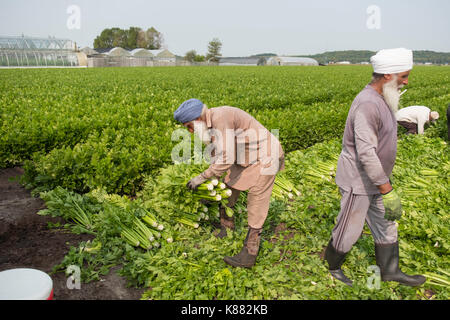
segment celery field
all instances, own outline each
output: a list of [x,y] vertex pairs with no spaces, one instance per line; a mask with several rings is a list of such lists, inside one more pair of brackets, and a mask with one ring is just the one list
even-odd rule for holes
[[[406,92],[400,101],[401,107],[423,105],[441,113],[437,123],[426,128],[424,136],[406,136],[404,128],[399,128],[398,152],[394,174],[394,186],[401,196],[404,213],[399,222],[400,266],[407,274],[424,274],[428,281],[419,288],[406,287],[393,282],[381,282],[378,289],[368,285],[371,275],[370,266],[375,264],[374,243],[367,227],[347,257],[342,269],[354,282],[352,289],[331,278],[322,257],[340,208],[340,194],[333,180],[347,113],[354,98],[371,79],[372,68],[368,66],[330,66],[326,67],[185,67],[0,70],[0,168],[21,166],[25,171],[20,183],[45,201],[47,207],[38,214],[63,217],[67,222],[63,228],[75,233],[87,233],[95,236],[94,240],[73,246],[53,272],[64,272],[69,265],[80,265],[82,282],[97,281],[114,266],[120,266],[119,272],[131,286],[146,288],[143,299],[408,299],[450,299],[450,152],[447,139],[446,109],[450,101],[450,68],[446,66],[417,66],[412,70]],[[184,101],[191,98],[201,99],[209,107],[228,105],[244,109],[270,130],[278,128],[280,141],[286,154],[286,170],[280,175],[295,186],[294,197],[273,197],[262,235],[261,249],[253,269],[232,268],[223,262],[223,257],[237,254],[247,233],[244,194],[240,199],[236,211],[236,230],[223,239],[218,239],[212,234],[217,228],[217,205],[201,205],[184,186],[189,179],[206,168],[206,164],[172,164],[171,151],[178,141],[171,141],[172,132],[182,127],[173,120],[173,111]],[[146,238],[136,242],[135,233]]]

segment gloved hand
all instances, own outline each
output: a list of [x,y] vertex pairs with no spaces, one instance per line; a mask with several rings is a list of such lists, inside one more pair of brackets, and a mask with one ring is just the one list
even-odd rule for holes
[[203,176],[202,175],[198,175],[190,180],[187,184],[187,188],[191,190],[194,190],[200,185],[208,179],[203,178]]
[[383,204],[385,208],[385,218],[388,220],[393,221],[401,218],[402,213],[402,209],[400,197],[394,189],[391,190],[391,191],[387,193],[382,195]]

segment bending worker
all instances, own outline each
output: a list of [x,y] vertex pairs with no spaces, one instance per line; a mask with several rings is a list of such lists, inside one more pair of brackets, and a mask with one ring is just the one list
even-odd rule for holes
[[411,276],[403,273],[399,268],[399,247],[395,220],[401,217],[401,200],[389,180],[395,163],[397,147],[397,124],[395,116],[398,106],[400,96],[399,89],[408,84],[408,78],[413,65],[412,50],[402,49],[380,50],[371,60],[374,70],[372,81],[359,93],[353,102],[349,111],[344,132],[342,148],[337,167],[336,181],[342,195],[340,212],[325,253],[331,275],[335,278],[351,286],[353,282],[342,272],[341,268],[346,256],[361,235],[365,221],[368,225],[375,243],[376,264],[380,267],[381,281],[395,281],[405,285],[414,286],[420,285],[427,279],[420,275]]
[[447,121],[448,137],[449,142],[450,140],[450,105],[449,103],[447,110]]
[[424,134],[424,124],[436,121],[439,117],[439,113],[435,111],[431,111],[428,107],[424,106],[411,106],[400,109],[396,114],[397,123],[408,130],[407,134]]
[[[192,133],[199,135],[203,142],[212,144],[214,152],[208,169],[188,182],[187,187],[194,190],[205,181],[213,177],[219,178],[226,172],[225,182],[232,192],[227,205],[232,208],[237,201],[241,191],[248,190],[247,206],[248,216],[248,232],[241,251],[237,255],[223,258],[227,264],[237,267],[252,267],[255,263],[259,248],[262,229],[268,213],[271,195],[277,171],[284,169],[284,153],[278,139],[249,114],[235,107],[225,106],[208,109],[199,99],[191,99],[182,103],[174,114],[174,118],[185,126]],[[220,212],[221,230],[217,237],[222,238],[227,234],[226,229],[235,229],[234,216],[230,219],[225,212],[225,208],[221,207]]]

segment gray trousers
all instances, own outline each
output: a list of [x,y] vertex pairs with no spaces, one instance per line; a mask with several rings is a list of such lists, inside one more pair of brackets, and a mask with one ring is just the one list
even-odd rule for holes
[[349,252],[361,235],[364,227],[366,221],[376,244],[391,244],[397,242],[397,227],[395,222],[384,219],[385,211],[381,195],[356,195],[349,191],[349,192],[339,189],[342,196],[341,203],[341,209],[337,218],[337,222],[332,232],[332,244],[335,249],[340,252],[345,253]]

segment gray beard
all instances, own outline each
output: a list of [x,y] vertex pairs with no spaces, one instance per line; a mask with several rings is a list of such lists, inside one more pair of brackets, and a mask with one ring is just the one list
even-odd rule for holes
[[397,84],[397,78],[396,76],[393,80],[383,85],[383,96],[386,103],[391,109],[394,114],[398,111],[399,102],[400,98],[400,94],[399,89],[403,87],[403,85],[399,86]]

